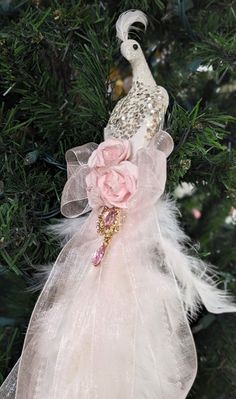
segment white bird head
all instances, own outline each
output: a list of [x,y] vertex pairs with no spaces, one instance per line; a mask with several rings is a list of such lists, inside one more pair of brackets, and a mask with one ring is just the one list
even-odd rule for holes
[[122,43],[120,48],[121,50],[121,52],[124,57],[128,61],[132,64],[141,59],[142,57],[143,59],[143,53],[141,48],[138,42],[134,40],[130,39],[123,42]]
[[117,36],[121,41],[121,53],[131,64],[140,59],[143,58],[143,53],[139,43],[135,40],[129,39],[129,33],[132,31],[138,31],[141,29],[136,26],[132,25],[135,23],[141,23],[144,27],[145,31],[148,23],[146,15],[142,11],[136,10],[130,10],[121,14],[116,23],[116,28]]

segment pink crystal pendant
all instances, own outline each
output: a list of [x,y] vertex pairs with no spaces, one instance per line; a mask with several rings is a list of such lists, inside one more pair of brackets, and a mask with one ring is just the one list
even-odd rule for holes
[[110,209],[105,211],[103,215],[104,226],[105,228],[109,228],[112,224],[113,223],[114,223],[116,215],[116,212],[114,208],[112,208]]
[[101,262],[104,256],[106,247],[104,243],[94,252],[94,253],[92,257],[92,263],[94,266],[98,266]]
[[120,227],[121,219],[121,209],[114,207],[113,208],[103,207],[103,208],[98,218],[97,225],[97,230],[99,234],[103,236],[104,240],[100,246],[94,253],[91,260],[93,265],[95,266],[99,266],[105,254],[106,249],[112,238],[114,233],[118,232]]

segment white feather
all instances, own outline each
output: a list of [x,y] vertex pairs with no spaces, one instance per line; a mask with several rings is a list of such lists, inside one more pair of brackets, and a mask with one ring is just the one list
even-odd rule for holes
[[116,23],[116,34],[118,38],[122,41],[128,40],[128,36],[130,31],[133,30],[141,30],[137,27],[133,26],[133,24],[138,22],[139,23],[143,24],[145,29],[145,31],[148,23],[148,21],[146,16],[142,11],[136,10],[128,10],[120,15]]
[[172,269],[180,289],[185,308],[187,313],[190,318],[194,318],[202,304],[206,307],[208,311],[213,313],[236,312],[236,304],[232,302],[232,297],[224,290],[217,288],[219,281],[217,276],[217,272],[214,266],[210,265],[203,261],[197,256],[190,255],[186,245],[190,240],[182,230],[177,219],[178,210],[174,202],[167,197],[157,203],[157,212],[162,238],[162,244],[166,260]]
[[[64,246],[69,240],[71,238],[79,231],[89,215],[85,215],[74,219],[68,219],[64,218],[60,220],[56,223],[48,226],[47,229],[51,234],[57,237],[61,246]],[[53,264],[48,264],[46,265],[37,265],[36,270],[31,281],[30,287],[27,289],[32,292],[40,291],[43,287],[47,280],[52,270]]]
[[[186,244],[190,243],[190,239],[186,235],[180,227],[179,222],[177,217],[180,213],[174,201],[170,200],[168,196],[165,197],[157,203],[157,215],[162,237],[162,245],[166,260],[172,269],[180,289],[183,302],[187,313],[190,318],[194,318],[203,304],[209,312],[216,313],[232,312],[236,311],[236,305],[232,302],[232,298],[226,291],[222,290],[217,287],[219,283],[216,269],[212,266],[203,261],[197,256],[191,256]],[[48,227],[48,230],[59,238],[61,245],[63,245],[78,232],[87,218],[87,214],[85,216],[74,219],[63,219],[57,223]],[[38,290],[42,288],[51,271],[52,265],[39,265],[37,269],[34,282],[31,290]]]
[[44,265],[39,265],[35,266],[35,270],[36,269],[32,276],[29,287],[28,286],[27,291],[32,292],[36,292],[41,291],[45,284],[50,274],[53,267],[53,264],[48,264]]
[[62,246],[64,246],[68,240],[74,236],[79,231],[86,220],[88,216],[88,214],[72,219],[68,219],[64,218],[58,221],[58,222],[47,227],[47,230],[58,238]]

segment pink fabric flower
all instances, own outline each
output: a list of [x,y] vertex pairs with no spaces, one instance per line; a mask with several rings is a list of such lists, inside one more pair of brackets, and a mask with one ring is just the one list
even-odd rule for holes
[[138,169],[136,165],[128,161],[123,161],[118,165],[114,165],[108,168],[103,168],[98,170],[94,169],[86,176],[87,191],[89,204],[92,208],[97,208],[101,206],[127,208],[128,201],[133,197],[137,189]]
[[128,159],[130,155],[131,151],[131,145],[129,140],[123,139],[116,139],[110,138],[101,143],[95,151],[93,152],[88,161],[88,165],[90,168],[105,167],[116,165],[123,161]]

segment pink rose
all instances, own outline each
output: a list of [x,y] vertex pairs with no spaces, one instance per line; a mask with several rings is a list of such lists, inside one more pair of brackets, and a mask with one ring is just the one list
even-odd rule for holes
[[138,169],[136,165],[128,161],[123,161],[118,165],[114,165],[109,168],[97,170],[93,169],[91,171],[86,177],[87,190],[89,205],[93,208],[97,208],[101,206],[126,208],[128,202],[134,195],[137,189],[137,185]]
[[88,161],[88,166],[91,168],[106,167],[119,164],[120,162],[128,159],[130,155],[131,151],[131,146],[129,140],[121,139],[123,140],[110,138],[101,143],[95,151],[93,152]]

